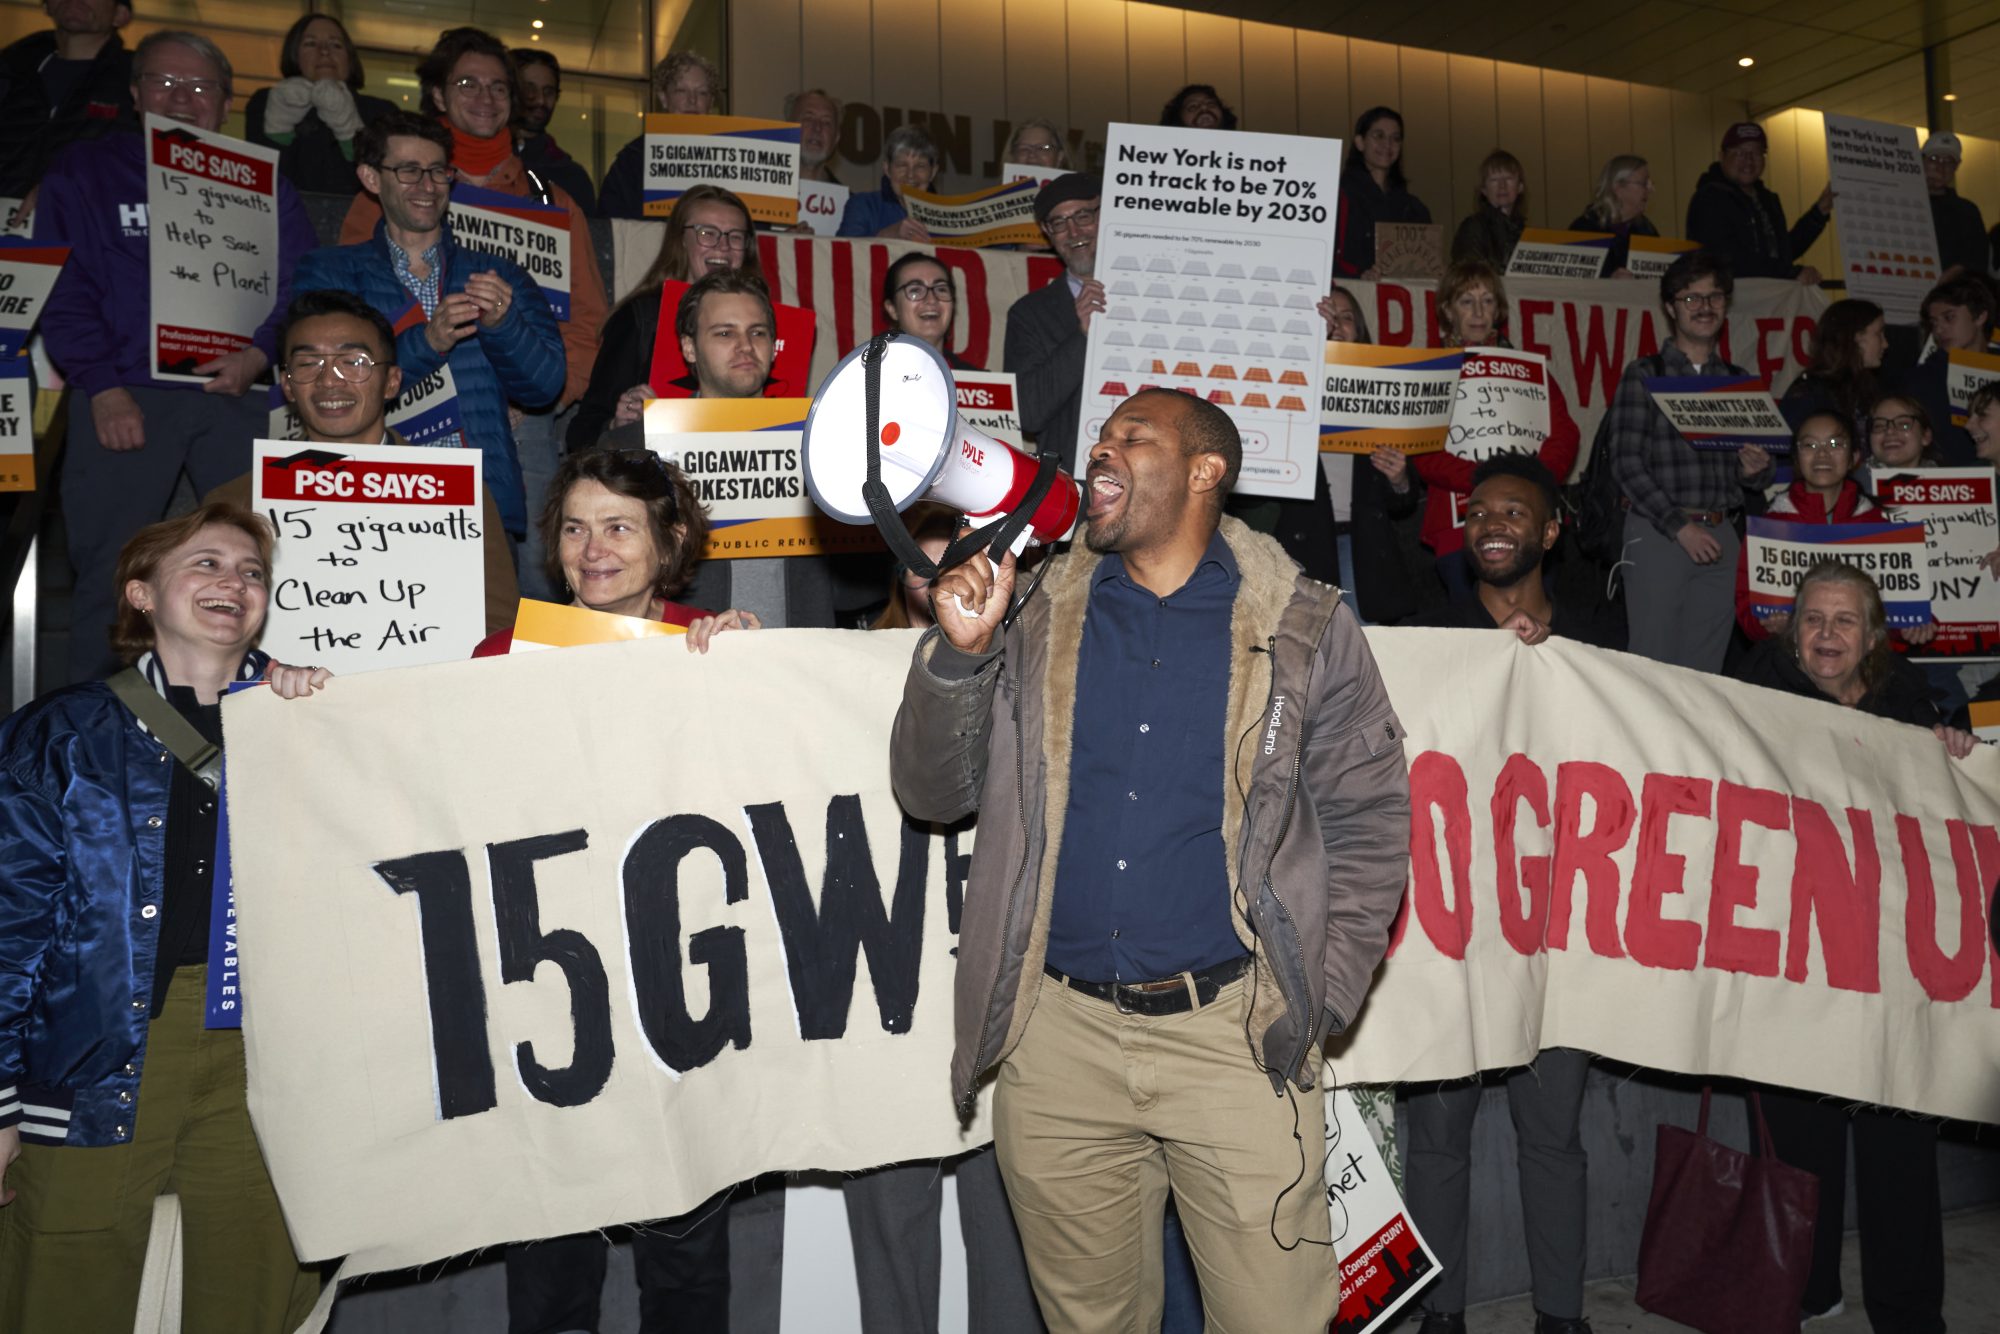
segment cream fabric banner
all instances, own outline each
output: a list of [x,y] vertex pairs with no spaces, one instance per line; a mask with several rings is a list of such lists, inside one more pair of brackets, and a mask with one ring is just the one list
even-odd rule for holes
[[[347,1273],[404,1267],[494,1243],[676,1214],[730,1184],[773,1169],[846,1169],[953,1153],[988,1137],[983,1122],[961,1131],[947,1090],[952,932],[971,840],[905,827],[887,787],[888,735],[914,634],[771,631],[720,636],[705,657],[658,640],[344,677],[304,702],[249,691],[226,702],[253,1117],[302,1255],[352,1255]],[[1986,936],[1985,898],[2000,875],[2000,754],[1953,762],[1925,731],[1561,641],[1531,649],[1498,632],[1372,630],[1369,634],[1409,734],[1413,773],[1413,891],[1395,952],[1332,1067],[1346,1083],[1444,1078],[1527,1061],[1541,1045],[1578,1046],[1639,1065],[1784,1083],[1941,1115],[2000,1121],[2000,981]]]

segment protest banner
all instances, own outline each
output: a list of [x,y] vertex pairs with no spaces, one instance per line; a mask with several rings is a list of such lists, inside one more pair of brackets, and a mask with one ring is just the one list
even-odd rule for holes
[[2000,379],[2000,354],[1960,349],[1949,349],[1946,376],[1953,425],[1964,427],[1967,421],[1970,398],[1982,387]]
[[1314,488],[1320,418],[1311,387],[1320,380],[1325,327],[1316,305],[1330,287],[1340,145],[1337,141],[1243,132],[1221,139],[1202,129],[1114,124],[1110,129],[1095,271],[1107,288],[1107,307],[1090,322],[1078,436],[1072,456],[1077,471],[1111,411],[1131,393],[1149,386],[1179,389],[1217,404],[1229,414],[1242,436],[1243,461],[1235,489],[1240,494],[1309,500]]
[[1506,267],[1507,278],[1534,277],[1592,279],[1602,276],[1605,261],[1614,238],[1608,233],[1528,228],[1523,231]]
[[880,537],[871,525],[845,525],[829,518],[814,505],[803,480],[800,442],[811,401],[803,399],[728,399],[680,398],[648,400],[643,413],[646,445],[681,469],[709,513],[710,529],[704,559],[798,556],[881,549]]
[[[766,630],[718,637],[706,656],[649,641],[342,678],[301,702],[253,690],[224,703],[244,955],[250,1112],[302,1257],[350,1254],[349,1274],[408,1267],[474,1248],[681,1213],[727,1185],[773,1170],[847,1170],[958,1153],[988,1137],[983,1120],[962,1131],[944,1082],[951,1039],[951,945],[971,837],[903,821],[887,785],[888,736],[915,635]],[[1410,735],[1411,890],[1367,1006],[1332,1048],[1330,1074],[1346,1084],[1438,1080],[1527,1063],[1544,1046],[1569,1046],[1655,1069],[1771,1083],[1938,1116],[2000,1120],[2000,966],[1987,939],[1986,896],[2000,868],[2000,754],[1952,761],[1926,729],[1564,641],[1531,647],[1483,632],[1374,628],[1368,639]]]
[[69,254],[67,246],[40,245],[13,237],[0,238],[0,358],[11,359],[23,351],[49,294]]
[[[466,249],[495,254],[511,260],[535,282],[559,322],[570,318],[571,266],[570,216],[566,208],[524,197],[458,183],[452,188],[447,221],[455,239]],[[478,271],[477,256],[461,254],[460,261]]]
[[1646,390],[1667,421],[1693,448],[1732,450],[1754,443],[1773,453],[1790,453],[1792,432],[1764,381],[1697,376],[1657,376],[1644,379]]
[[1421,1238],[1352,1094],[1329,1083],[1325,1097],[1325,1148],[1323,1171],[1340,1286],[1339,1306],[1329,1334],[1370,1334],[1390,1327],[1397,1312],[1441,1272],[1438,1262]]
[[518,653],[686,634],[685,627],[651,619],[598,611],[578,604],[560,604],[523,597],[518,606],[509,652]]
[[1365,454],[1386,446],[1412,455],[1444,449],[1465,356],[1461,349],[1430,347],[1395,348],[1348,342],[1325,343],[1319,450],[1326,453]]
[[1376,271],[1382,278],[1436,281],[1445,272],[1445,250],[1441,224],[1377,222],[1376,227]]
[[34,421],[34,386],[31,361],[25,356],[16,354],[0,358],[0,492],[29,491],[36,489]]
[[1535,454],[1551,434],[1551,401],[1546,357],[1511,349],[1484,347],[1466,349],[1452,403],[1445,449],[1457,457],[1479,461],[1510,450]]
[[259,440],[253,446],[252,505],[270,518],[278,538],[262,647],[281,661],[314,663],[344,674],[465,659],[485,635],[483,469],[480,451],[377,445],[355,452],[320,444]]
[[[815,380],[812,369],[816,319],[810,310],[776,301],[774,292],[773,363],[763,396],[771,398],[808,398]],[[659,315],[648,382],[658,396],[665,398],[691,397],[699,388],[693,371],[687,364],[677,328],[678,305],[691,284],[671,279],[662,283]]]
[[1915,132],[1907,126],[1827,113],[1824,118],[1829,186],[1835,192],[1834,209],[1847,295],[1880,304],[1891,323],[1916,324],[1923,295],[1939,280],[1941,269],[1935,227]]
[[1699,248],[1696,242],[1677,238],[1650,237],[1633,234],[1628,239],[1628,252],[1625,268],[1636,279],[1644,282],[1657,281],[1679,256]]
[[1024,451],[1032,451],[1022,432],[1018,407],[1016,377],[1011,373],[954,370],[951,374],[956,390],[956,406],[961,423],[973,426],[991,436]]
[[815,235],[831,237],[837,233],[850,196],[850,188],[843,184],[802,179],[799,183],[799,220],[807,225]]
[[155,379],[204,382],[209,376],[195,374],[193,367],[244,348],[271,311],[278,289],[277,152],[150,113],[143,116],[147,156],[147,202],[153,374]]
[[1912,473],[1874,467],[1868,474],[1868,487],[1893,520],[1924,524],[1930,576],[1930,615],[1939,624],[1935,638],[1921,646],[1910,646],[1910,656],[1927,658],[1990,659],[2000,654],[2000,585],[1984,564],[2000,545],[2000,511],[1996,511],[1996,473],[1991,466],[1963,468],[1934,468]]
[[645,216],[666,218],[681,195],[698,184],[716,185],[736,193],[755,221],[788,225],[798,221],[799,197],[800,131],[797,123],[720,115],[682,115],[651,113],[645,117],[642,205]]
[[1890,626],[1920,626],[1931,620],[1931,571],[1924,526],[1921,522],[1818,524],[1798,523],[1761,516],[1749,516],[1743,545],[1751,609],[1760,620],[1792,609],[1798,583],[1811,568],[1823,560],[1836,559],[1855,566],[1873,577],[1880,590]]
[[908,217],[924,226],[934,239],[976,249],[990,246],[1036,244],[1043,240],[1034,213],[1039,184],[1032,181],[1007,182],[962,195],[946,196],[911,190],[901,192]]

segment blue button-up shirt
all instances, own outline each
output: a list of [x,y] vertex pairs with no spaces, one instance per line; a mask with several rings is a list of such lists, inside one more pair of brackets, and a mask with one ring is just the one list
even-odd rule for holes
[[1164,599],[1133,580],[1118,554],[1107,555],[1093,574],[1078,666],[1069,796],[1054,889],[1047,955],[1049,965],[1070,976],[1096,982],[1155,980],[1225,962],[1246,952],[1233,928],[1222,832],[1231,616],[1240,576],[1233,554],[1217,533],[1187,583]]

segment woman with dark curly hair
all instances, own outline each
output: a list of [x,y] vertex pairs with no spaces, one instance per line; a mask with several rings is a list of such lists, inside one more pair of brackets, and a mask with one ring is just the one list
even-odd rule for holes
[[1160,124],[1168,127],[1234,130],[1238,125],[1237,113],[1224,103],[1215,87],[1207,84],[1190,84],[1177,91],[1163,107]]

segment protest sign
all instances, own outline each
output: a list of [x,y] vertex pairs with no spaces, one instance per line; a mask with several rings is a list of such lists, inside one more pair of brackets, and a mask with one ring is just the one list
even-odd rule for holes
[[871,525],[845,525],[826,517],[811,501],[803,477],[800,442],[811,401],[803,399],[730,399],[678,398],[649,400],[643,410],[646,445],[679,467],[708,511],[711,528],[704,559],[798,556],[881,549],[880,537]]
[[[571,266],[570,214],[566,208],[529,198],[461,184],[452,188],[447,222],[455,239],[466,249],[499,255],[512,261],[535,282],[559,322],[570,318]],[[461,252],[459,261],[478,271],[478,257]]]
[[2000,512],[1996,512],[1995,470],[1989,466],[1965,468],[1933,468],[1911,473],[1875,467],[1868,474],[1869,488],[1895,521],[1923,523],[1929,560],[1931,617],[1938,623],[1937,636],[1927,644],[1911,647],[1911,656],[1971,659],[2000,656],[2000,585],[1983,564],[2000,546]]
[[279,537],[261,646],[281,661],[314,663],[344,674],[465,659],[485,635],[482,458],[479,450],[376,446],[357,451],[292,441],[259,440],[253,447],[252,504],[270,519]]
[[520,601],[513,628],[509,653],[518,653],[686,634],[685,627],[655,620],[599,611],[577,604],[560,604],[524,598]]
[[1791,610],[1799,581],[1816,563],[1835,558],[1869,573],[1879,586],[1890,626],[1920,626],[1931,620],[1931,571],[1923,523],[1917,522],[1810,524],[1751,515],[1747,522],[1744,550],[1751,610],[1761,619]]
[[666,218],[681,195],[698,184],[716,185],[732,191],[741,199],[754,221],[790,225],[798,220],[799,199],[800,130],[797,123],[720,115],[680,115],[653,113],[645,117],[642,205],[645,216]]
[[[813,311],[780,303],[774,305],[774,357],[764,396],[772,398],[802,398],[810,395],[815,327]],[[677,328],[678,306],[690,283],[668,279],[661,287],[659,324],[656,329],[648,383],[657,395],[664,398],[692,397],[698,387],[694,373],[685,360]]]
[[1523,231],[1506,267],[1506,276],[1588,279],[1600,277],[1614,237],[1608,233],[1528,228]]
[[34,490],[36,486],[34,425],[34,385],[30,360],[26,356],[13,355],[0,358],[0,492]]
[[25,349],[30,334],[69,253],[68,247],[41,245],[11,237],[0,238],[0,358],[11,359]]
[[1441,278],[1445,270],[1445,250],[1441,224],[1377,222],[1376,227],[1376,271],[1383,278],[1434,280]]
[[842,184],[802,179],[799,183],[799,220],[805,223],[817,235],[831,237],[837,233],[850,196],[850,188]]
[[277,152],[150,113],[144,116],[146,159],[153,374],[155,379],[203,382],[210,377],[194,374],[194,367],[246,347],[274,304],[278,288]]
[[934,240],[974,248],[1001,245],[1037,244],[1044,239],[1035,220],[1035,202],[1041,186],[1035,181],[1014,181],[955,196],[943,196],[907,189],[901,195],[909,217],[925,227]]
[[1339,1307],[1329,1334],[1369,1334],[1389,1327],[1392,1317],[1441,1271],[1438,1263],[1421,1238],[1351,1092],[1328,1084],[1325,1096],[1325,1148],[1323,1172],[1340,1285]]
[[1338,141],[1245,132],[1222,136],[1185,128],[1116,124],[1110,127],[1095,271],[1107,288],[1107,308],[1090,322],[1075,461],[1078,466],[1112,410],[1135,390],[1151,385],[1182,390],[1222,406],[1239,428],[1244,452],[1237,493],[1308,500],[1313,495],[1320,420],[1312,388],[1320,379],[1325,327],[1316,305],[1330,287],[1340,145]]
[[1968,710],[1972,730],[1980,740],[1989,744],[2000,744],[2000,700],[1974,700],[1969,703]]
[[973,371],[952,371],[951,375],[956,388],[956,404],[960,422],[975,427],[993,437],[1024,451],[1031,451],[1023,435],[1017,401],[1016,378],[1014,374]]
[[1967,421],[1970,398],[1982,387],[2000,379],[2000,354],[1951,348],[1947,354],[1947,391],[1954,425],[1964,427]]
[[1064,175],[1071,174],[1069,169],[1057,167],[1046,167],[1008,162],[1003,164],[1000,179],[1007,182],[1026,181],[1034,181],[1039,191],[1039,186]]
[[1750,443],[1775,453],[1790,452],[1792,432],[1764,381],[1695,376],[1646,377],[1645,388],[1664,417],[1688,443],[1698,449],[1738,449]]
[[1829,185],[1835,193],[1834,210],[1848,296],[1873,301],[1883,308],[1890,323],[1917,323],[1922,297],[1939,279],[1941,269],[1935,227],[1915,132],[1907,126],[1827,113],[1824,118]]
[[0,197],[0,237],[27,239],[33,235],[33,212],[25,212],[16,217],[16,211],[24,201],[18,197]]
[[1546,358],[1512,349],[1483,347],[1466,350],[1451,408],[1446,447],[1454,456],[1479,461],[1510,450],[1534,454],[1550,436],[1551,402]]
[[1629,236],[1626,269],[1636,280],[1653,281],[1661,277],[1679,256],[1699,248],[1696,242],[1677,238],[1650,237],[1633,234]]
[[1325,343],[1319,450],[1328,453],[1366,454],[1385,446],[1413,454],[1443,450],[1465,358],[1463,350],[1431,347],[1395,348],[1348,342]]

